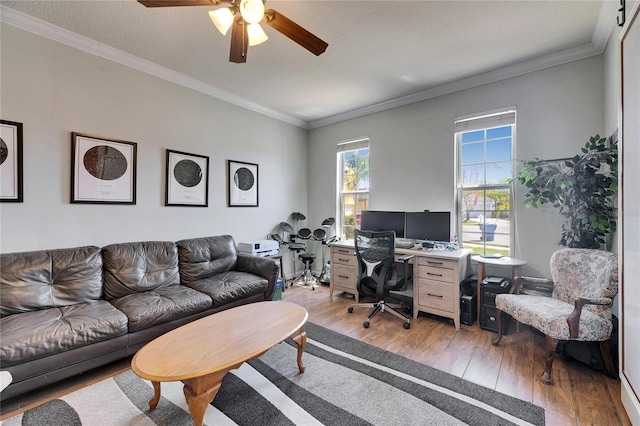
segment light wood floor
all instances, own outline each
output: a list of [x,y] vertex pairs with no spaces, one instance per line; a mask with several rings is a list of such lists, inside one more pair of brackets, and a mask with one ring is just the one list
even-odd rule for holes
[[[360,340],[498,391],[533,403],[545,408],[547,425],[577,426],[588,425],[631,425],[620,400],[620,382],[575,362],[564,361],[556,356],[553,374],[556,383],[552,386],[543,385],[538,378],[543,369],[544,339],[527,331],[504,336],[499,347],[492,346],[490,340],[495,334],[480,328],[477,323],[472,326],[462,325],[458,332],[449,320],[433,316],[420,316],[412,322],[410,330],[404,330],[401,321],[389,314],[381,314],[372,319],[370,329],[364,329],[362,323],[368,314],[366,309],[357,310],[350,314],[346,312],[353,299],[337,293],[330,297],[328,286],[319,286],[314,292],[307,288],[294,286],[286,289],[281,299],[304,306],[309,313],[309,321]],[[60,384],[2,404],[0,420],[128,369],[130,360],[126,359],[107,367],[76,377]]]
[[333,330],[495,390],[533,403],[545,409],[547,425],[632,425],[622,406],[620,394],[620,382],[576,362],[563,360],[558,357],[554,360],[553,373],[555,384],[551,386],[543,385],[539,378],[544,368],[544,337],[536,335],[522,327],[523,331],[504,336],[498,348],[492,345],[491,340],[495,333],[481,329],[477,323],[472,326],[461,325],[461,329],[457,332],[452,322],[443,318],[422,314],[412,322],[409,330],[404,329],[400,320],[387,313],[380,314],[373,318],[369,329],[365,329],[362,323],[370,311],[366,309],[357,309],[350,315],[346,309],[354,300],[339,293],[329,296],[328,286],[320,286],[313,292],[307,287],[293,287],[286,288],[282,300],[302,305],[309,311],[309,321]]

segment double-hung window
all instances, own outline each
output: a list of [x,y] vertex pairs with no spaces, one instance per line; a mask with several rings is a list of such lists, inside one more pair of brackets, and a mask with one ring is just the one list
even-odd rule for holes
[[369,138],[360,138],[355,140],[339,143],[337,147],[337,181],[338,185],[337,216],[337,222],[336,226],[337,234],[343,238],[354,239],[354,229],[359,228],[360,214],[362,210],[367,210],[369,205]]
[[514,219],[512,212],[512,185],[509,180],[513,175],[513,158],[516,124],[516,112],[514,107],[508,109],[461,118],[455,120],[456,170],[457,219],[459,234],[459,239],[463,246],[483,255],[499,254],[508,256],[512,254]]

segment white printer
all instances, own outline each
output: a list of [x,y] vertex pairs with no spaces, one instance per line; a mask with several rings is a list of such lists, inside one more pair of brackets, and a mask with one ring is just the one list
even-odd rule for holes
[[274,240],[254,240],[256,241],[242,242],[238,242],[238,253],[246,255],[253,255],[266,257],[267,256],[278,254],[279,246],[278,242]]

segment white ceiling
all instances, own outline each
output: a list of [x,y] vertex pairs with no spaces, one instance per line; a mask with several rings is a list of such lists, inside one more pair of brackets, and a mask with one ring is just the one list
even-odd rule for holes
[[147,8],[134,0],[2,1],[1,21],[108,58],[302,127],[312,128],[391,107],[421,100],[530,71],[598,54],[603,51],[615,18],[616,1],[603,0],[570,1],[564,0],[542,1],[395,1],[268,0],[267,7],[278,11],[329,43],[326,53],[317,57],[266,25],[269,41],[248,49],[247,64],[228,63],[230,35],[222,36],[211,23],[207,11],[216,7]]

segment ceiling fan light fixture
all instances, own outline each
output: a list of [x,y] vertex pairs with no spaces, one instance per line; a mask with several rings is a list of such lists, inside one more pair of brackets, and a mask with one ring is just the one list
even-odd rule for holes
[[226,35],[234,20],[234,16],[229,8],[221,8],[209,12],[209,16],[216,27],[223,35]]
[[265,10],[262,0],[241,0],[240,7],[240,12],[243,18],[247,23],[252,24],[257,24],[263,19]]
[[254,46],[260,44],[264,42],[268,39],[267,35],[259,24],[248,24],[247,28],[248,42],[249,46]]

